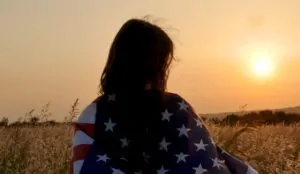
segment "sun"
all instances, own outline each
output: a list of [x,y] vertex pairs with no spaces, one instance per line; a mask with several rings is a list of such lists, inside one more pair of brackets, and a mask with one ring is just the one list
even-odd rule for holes
[[253,57],[252,64],[252,68],[255,75],[259,77],[267,77],[272,75],[274,71],[275,66],[273,61],[270,56],[266,55],[257,55]]

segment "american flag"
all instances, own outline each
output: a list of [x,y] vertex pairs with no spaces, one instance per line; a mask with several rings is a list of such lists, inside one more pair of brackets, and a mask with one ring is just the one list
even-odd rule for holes
[[[148,173],[159,174],[225,174],[229,173],[240,174],[257,174],[258,172],[250,166],[232,154],[225,151],[214,142],[202,120],[197,116],[189,103],[178,95],[173,94],[169,103],[161,112],[154,127],[145,128],[144,130],[137,130],[145,137],[149,134],[155,134],[155,140],[151,139],[146,144],[154,144],[152,151],[145,147],[141,152],[141,160],[139,164],[136,164],[136,168],[131,171],[126,168],[126,164],[131,162],[127,159],[128,154],[127,150],[131,145],[131,141],[120,128],[123,123],[113,114],[103,111],[100,105],[105,105],[105,107],[112,105],[116,102],[117,97],[114,93],[110,95],[105,95],[96,100],[87,107],[81,114],[75,124],[75,133],[73,139],[72,151],[69,172],[71,174],[92,174],[96,173],[107,174],[144,174]],[[101,141],[97,141],[97,135],[104,137],[109,137],[105,140],[110,141],[109,148],[113,149],[114,153],[105,150],[108,146],[101,146]],[[155,130],[161,128],[159,131]]]

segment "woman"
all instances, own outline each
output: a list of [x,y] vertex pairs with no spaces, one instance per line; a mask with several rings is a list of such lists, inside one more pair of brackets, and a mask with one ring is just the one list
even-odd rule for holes
[[172,40],[161,28],[146,21],[135,19],[131,19],[125,23],[117,34],[111,46],[105,68],[101,77],[100,88],[101,95],[84,110],[75,125],[75,134],[73,139],[72,156],[70,167],[70,174],[91,174],[95,173],[112,174],[149,174],[155,173],[162,174],[166,173],[171,174],[200,174],[204,173],[225,174],[229,173],[244,174],[253,174],[257,172],[246,164],[216,146],[205,126],[195,113],[190,104],[179,95],[166,92],[166,87],[170,66],[174,59],[173,54],[174,46]]

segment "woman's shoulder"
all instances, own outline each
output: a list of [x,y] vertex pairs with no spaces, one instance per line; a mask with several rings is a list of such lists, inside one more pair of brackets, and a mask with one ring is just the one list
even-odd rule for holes
[[81,112],[77,120],[77,123],[90,124],[95,124],[95,120],[97,109],[97,105],[102,101],[104,97],[103,96],[99,96],[91,102],[85,106],[85,107]]
[[170,92],[166,92],[165,94],[165,98],[170,101],[177,101],[184,100],[183,97],[182,98],[179,94]]
[[86,124],[84,123],[90,124],[94,124],[95,122],[95,117],[97,109],[97,103],[93,102],[89,104],[88,104],[81,112],[77,120],[77,123],[81,123]]
[[180,95],[176,93],[167,92],[166,94],[165,92],[165,106],[169,108],[175,112],[180,111],[185,111],[186,114],[191,114],[195,111],[193,107],[185,98]]
[[175,103],[180,104],[180,103],[184,104],[183,103],[187,105],[191,106],[191,105],[185,98],[180,95],[176,93],[166,92],[165,95],[165,101],[168,103]]

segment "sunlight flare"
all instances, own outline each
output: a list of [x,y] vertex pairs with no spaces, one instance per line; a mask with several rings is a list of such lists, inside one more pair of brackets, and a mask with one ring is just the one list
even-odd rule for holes
[[269,55],[265,54],[258,54],[254,56],[253,55],[252,62],[252,69],[254,73],[256,76],[264,78],[270,76],[274,73],[275,67],[274,61]]

